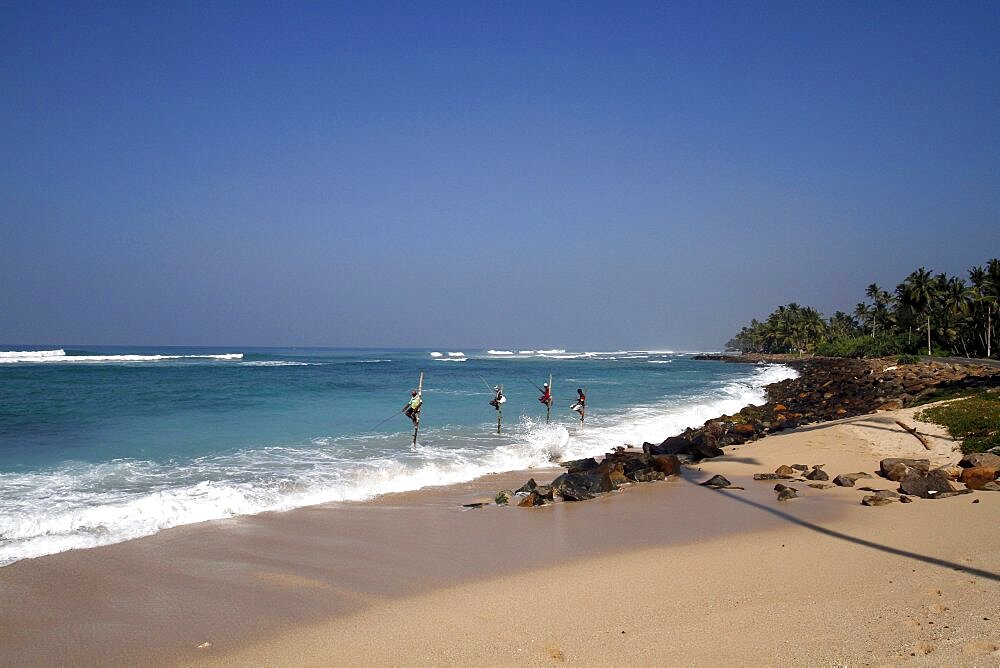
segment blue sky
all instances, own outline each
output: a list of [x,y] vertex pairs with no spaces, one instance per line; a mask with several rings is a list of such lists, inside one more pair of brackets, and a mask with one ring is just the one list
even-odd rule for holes
[[68,3],[4,2],[0,18],[0,342],[187,345],[349,345],[704,349],[720,346],[747,321],[792,300],[826,312],[852,308],[873,280],[890,288],[918,265],[958,275],[1000,253],[1000,3],[540,3],[536,2],[414,3]]

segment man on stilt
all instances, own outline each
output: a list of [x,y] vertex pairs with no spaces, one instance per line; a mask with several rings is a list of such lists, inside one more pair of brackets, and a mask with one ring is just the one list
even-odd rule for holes
[[579,413],[582,422],[585,414],[586,404],[586,397],[582,388],[577,388],[578,396],[577,400],[570,408],[574,411]]
[[537,399],[544,405],[550,407],[553,401],[550,387],[548,383],[543,383],[542,390],[542,395]]
[[422,399],[419,392],[416,390],[411,391],[411,399],[404,406],[403,413],[412,421],[415,426],[419,424],[420,419],[419,415],[422,404]]
[[494,386],[493,389],[494,394],[494,398],[489,402],[497,411],[501,410],[501,405],[506,402],[506,398],[503,393],[502,387],[498,386]]

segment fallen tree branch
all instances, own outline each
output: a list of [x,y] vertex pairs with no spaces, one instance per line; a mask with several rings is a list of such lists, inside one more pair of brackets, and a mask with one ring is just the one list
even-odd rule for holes
[[908,426],[902,422],[896,419],[895,423],[919,440],[925,448],[930,451],[931,447],[927,441],[923,436],[918,433],[916,429]]

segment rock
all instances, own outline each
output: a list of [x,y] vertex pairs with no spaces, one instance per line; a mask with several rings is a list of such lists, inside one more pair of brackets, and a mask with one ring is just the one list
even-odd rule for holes
[[958,465],[964,468],[985,467],[991,467],[1000,468],[1000,455],[989,452],[984,453],[973,453],[963,456]]
[[917,471],[912,471],[900,481],[900,492],[922,498],[934,498],[941,494],[955,491],[949,478],[937,471],[922,474]]
[[540,495],[533,491],[525,496],[518,504],[519,507],[531,507],[543,505],[544,501]]
[[822,483],[812,483],[808,485],[808,486],[812,488],[819,489],[825,489],[833,487],[833,485]]
[[900,495],[899,501],[903,503],[912,503],[913,500],[912,497],[904,495]]
[[783,489],[778,490],[777,501],[785,501],[793,498],[797,498],[798,494],[796,489],[791,487],[780,485]]
[[911,470],[927,473],[930,468],[930,461],[926,459],[888,458],[880,461],[880,472],[882,476],[896,482],[900,481]]
[[583,474],[566,473],[559,476],[552,482],[552,487],[553,491],[567,501],[576,501],[594,498],[595,494],[590,489],[592,482],[591,478]]
[[809,480],[827,481],[830,479],[828,474],[820,468],[813,468],[810,472],[806,474],[805,478]]
[[472,509],[476,509],[481,508],[490,504],[490,501],[484,501],[480,502],[475,502],[464,504],[462,504],[462,507]]
[[853,487],[856,481],[863,478],[872,478],[872,475],[862,472],[855,472],[857,473],[840,474],[833,479],[834,484],[844,487]]
[[495,499],[495,503],[499,506],[508,505],[513,494],[512,490],[502,490],[497,493]]
[[869,495],[862,498],[861,504],[865,506],[881,506],[896,502],[895,499],[887,497],[873,495]]
[[653,466],[657,471],[662,472],[665,476],[676,475],[680,472],[681,463],[677,456],[673,455],[652,455]]
[[864,491],[868,491],[872,492],[874,496],[885,498],[897,499],[900,495],[896,492],[892,490],[879,489],[869,488],[871,487],[859,488]]
[[790,478],[794,477],[796,473],[794,468],[785,465],[781,465],[776,469],[774,473],[780,477],[786,478]]
[[948,498],[950,497],[973,493],[973,490],[969,489],[962,489],[948,492],[944,492],[936,495],[932,498]]
[[517,494],[525,494],[529,493],[533,491],[537,488],[537,484],[532,477],[521,487],[514,492]]
[[946,464],[934,470],[940,471],[951,479],[954,480],[958,480],[961,476],[963,469],[956,464]]
[[995,481],[993,482],[989,482],[984,484],[980,489],[980,491],[1000,491],[1000,483]]
[[803,464],[794,464],[790,466],[793,469],[800,472],[806,472],[810,470],[808,466]]
[[897,399],[893,399],[878,406],[877,410],[881,411],[898,410],[903,408],[903,402]]
[[731,482],[723,476],[719,475],[715,475],[706,481],[699,484],[702,486],[706,486],[716,488],[726,488],[731,486]]
[[592,473],[595,475],[607,475],[615,488],[630,481],[626,476],[624,464],[614,455],[608,455]]
[[635,482],[651,482],[665,479],[666,475],[661,471],[649,469],[644,469],[633,473]]
[[598,468],[599,465],[595,458],[591,457],[583,459],[570,461],[560,463],[560,465],[566,468],[569,473],[576,473],[588,471]]
[[981,489],[987,483],[992,482],[1000,476],[1000,467],[980,467],[963,468],[960,479],[969,489]]
[[755,434],[755,430],[753,424],[741,423],[733,425],[732,430],[733,432],[744,436],[751,436]]
[[753,479],[760,481],[773,480],[787,478],[787,476],[780,476],[776,474],[772,473],[758,473],[753,475]]
[[551,485],[538,485],[534,491],[540,496],[544,499],[551,501],[554,500],[554,496],[553,491]]

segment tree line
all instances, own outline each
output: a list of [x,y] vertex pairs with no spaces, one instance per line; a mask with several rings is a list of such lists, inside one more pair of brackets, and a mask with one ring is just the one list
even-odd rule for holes
[[955,355],[966,357],[998,357],[993,332],[1000,310],[1000,259],[990,259],[985,266],[972,267],[968,272],[968,283],[963,278],[942,273],[935,274],[922,267],[912,272],[891,292],[873,283],[866,288],[864,301],[858,303],[851,314],[839,310],[827,320],[814,308],[793,303],[780,306],[762,322],[755,319],[728,342],[727,347],[745,352],[772,353],[813,353],[821,355],[849,357],[880,356],[900,354]]

